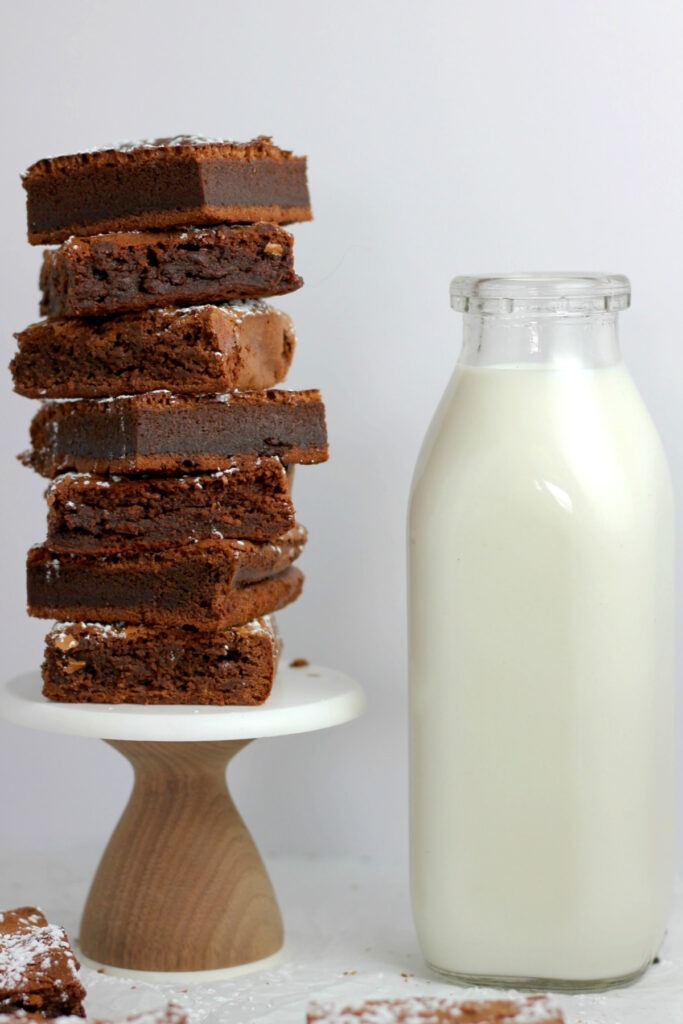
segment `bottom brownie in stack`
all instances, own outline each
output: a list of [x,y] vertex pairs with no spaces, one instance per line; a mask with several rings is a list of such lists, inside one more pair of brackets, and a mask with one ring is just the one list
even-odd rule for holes
[[277,666],[280,644],[274,620],[269,616],[241,626],[208,632],[186,627],[155,628],[135,625],[92,623],[58,623],[47,636],[43,694],[50,699],[66,702],[169,704],[253,705],[263,703],[269,695]]

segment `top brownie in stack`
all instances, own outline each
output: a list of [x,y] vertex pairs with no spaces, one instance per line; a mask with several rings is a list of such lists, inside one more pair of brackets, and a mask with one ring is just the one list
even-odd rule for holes
[[[18,334],[19,349],[12,366],[17,392],[49,400],[34,419],[28,464],[53,477],[49,539],[29,557],[29,611],[44,617],[90,616],[96,623],[65,624],[49,635],[44,690],[52,699],[172,702],[192,700],[199,692],[204,703],[259,703],[268,695],[278,651],[275,629],[249,628],[247,617],[264,616],[299,596],[302,575],[290,565],[306,537],[299,528],[297,545],[291,545],[294,512],[282,463],[322,461],[328,456],[324,412],[318,393],[272,390],[286,376],[295,343],[290,319],[261,300],[297,289],[303,283],[293,268],[293,237],[280,225],[311,218],[304,161],[262,137],[246,145],[180,137],[39,161],[25,174],[31,243],[62,243],[45,254],[41,276],[43,320]],[[259,560],[259,573],[228,571],[233,555],[241,563],[248,555]],[[78,601],[99,571],[103,583],[95,602]],[[134,622],[144,622],[144,646],[156,657],[141,656],[141,635]],[[113,600],[125,571],[127,600]],[[223,651],[215,665],[216,687],[207,651]],[[63,656],[64,635],[70,638],[68,656]],[[252,655],[256,636],[263,649]],[[163,589],[173,574],[173,592]]]
[[27,192],[28,236],[31,244],[58,243],[73,235],[84,236],[110,232],[263,221],[279,224],[310,220],[312,216],[306,176],[306,160],[274,145],[270,138],[262,136],[244,144],[191,136],[179,136],[123,145],[97,151],[40,160],[29,168],[22,181]]

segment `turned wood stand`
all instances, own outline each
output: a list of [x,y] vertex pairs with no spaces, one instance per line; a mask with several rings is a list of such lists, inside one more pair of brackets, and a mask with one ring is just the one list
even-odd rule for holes
[[113,973],[162,975],[162,981],[194,974],[207,981],[273,964],[283,944],[283,926],[276,898],[261,857],[232,800],[226,784],[226,766],[252,739],[317,730],[347,722],[364,711],[364,697],[358,685],[340,673],[314,665],[301,668],[281,668],[268,701],[260,707],[232,707],[59,704],[42,698],[38,672],[11,679],[0,691],[0,715],[15,724],[72,735],[103,738],[131,762],[135,775],[133,792],[96,871],[81,920],[80,947],[84,961]]

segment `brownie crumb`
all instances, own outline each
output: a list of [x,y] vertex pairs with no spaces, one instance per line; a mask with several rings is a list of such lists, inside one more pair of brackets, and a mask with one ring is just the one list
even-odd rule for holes
[[289,663],[289,667],[293,668],[297,668],[306,667],[310,664],[308,660],[304,658],[295,658]]

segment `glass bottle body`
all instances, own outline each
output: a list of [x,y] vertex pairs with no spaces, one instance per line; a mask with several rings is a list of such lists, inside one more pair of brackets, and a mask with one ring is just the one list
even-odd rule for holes
[[652,961],[663,935],[672,882],[673,812],[673,503],[668,468],[654,426],[619,354],[615,310],[568,312],[528,310],[519,298],[510,313],[466,312],[463,352],[424,443],[414,478],[409,523],[409,620],[411,732],[411,876],[414,917],[424,955],[434,969],[457,980],[570,990],[599,988],[632,980]]

